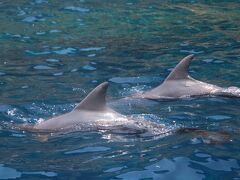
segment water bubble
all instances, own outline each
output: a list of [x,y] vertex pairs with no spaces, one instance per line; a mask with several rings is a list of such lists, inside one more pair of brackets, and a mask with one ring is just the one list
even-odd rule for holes
[[14,116],[16,112],[17,109],[15,108],[11,110],[6,111],[8,112],[6,113],[11,116]]

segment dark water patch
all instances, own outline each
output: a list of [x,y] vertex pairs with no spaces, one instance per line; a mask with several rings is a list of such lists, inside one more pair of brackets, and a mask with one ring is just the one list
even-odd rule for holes
[[1,179],[13,179],[20,178],[22,174],[23,173],[16,171],[18,170],[16,170],[12,168],[6,167],[5,168],[3,164],[0,164],[0,171]]
[[[202,170],[196,170],[190,167],[192,163],[191,163],[190,159],[183,157],[177,157],[172,160],[165,159],[163,159],[157,163],[148,166],[143,169],[145,170],[136,171],[132,171],[117,176],[118,178],[127,179],[133,179],[131,178],[140,179],[144,178],[161,179],[171,179],[177,176],[180,179],[184,179],[188,178],[195,179],[201,179],[205,177]],[[181,166],[181,170],[176,167]]]
[[39,175],[49,177],[53,177],[57,176],[57,173],[53,172],[38,171],[34,172],[30,172],[26,171],[27,172],[21,172],[16,170],[12,168],[6,167],[2,164],[0,164],[0,173],[1,177],[0,178],[3,179],[14,179],[18,178],[25,177],[28,175]]

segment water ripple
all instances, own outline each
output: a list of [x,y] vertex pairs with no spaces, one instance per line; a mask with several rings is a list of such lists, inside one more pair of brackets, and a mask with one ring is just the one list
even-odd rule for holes
[[117,176],[117,178],[126,179],[133,179],[138,180],[146,178],[150,178],[158,180],[159,179],[175,179],[182,180],[191,179],[198,180],[205,178],[205,176],[202,170],[198,170],[191,168],[191,164],[192,164],[190,159],[185,157],[177,157],[172,160],[167,159],[165,158],[154,164],[145,167],[144,170],[138,171],[131,171]]
[[91,11],[89,9],[80,7],[72,6],[68,6],[63,9],[70,11],[83,13]]
[[55,53],[61,55],[72,54],[76,53],[77,49],[69,47],[70,48],[67,48],[59,50],[53,51]]
[[115,83],[121,83],[119,84],[128,83],[147,83],[160,82],[164,79],[160,77],[114,77],[108,80]]
[[110,150],[110,148],[102,146],[97,146],[95,147],[84,147],[84,148],[71,151],[66,152],[63,154],[77,154],[84,153],[97,152],[101,152]]
[[27,172],[29,171],[24,172],[20,172],[15,169],[7,167],[3,167],[5,166],[2,164],[0,164],[0,179],[14,179],[22,177],[22,175],[40,175],[48,177],[53,177],[57,176],[57,173],[53,172],[38,171],[32,172]]
[[86,65],[82,67],[85,71],[86,70],[92,71],[96,70],[96,68],[90,65]]
[[54,69],[52,67],[45,65],[37,65],[33,67],[34,69],[39,70],[49,70]]
[[81,48],[80,51],[98,51],[103,49],[106,47],[91,47],[87,48]]

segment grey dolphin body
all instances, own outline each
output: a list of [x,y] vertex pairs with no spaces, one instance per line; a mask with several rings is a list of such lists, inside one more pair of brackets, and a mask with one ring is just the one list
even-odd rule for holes
[[100,130],[109,131],[114,133],[125,134],[135,134],[154,135],[167,133],[170,130],[164,126],[157,123],[152,122],[141,119],[136,120],[130,117],[128,117],[117,112],[110,108],[106,104],[106,92],[108,87],[108,83],[104,82],[98,86],[88,94],[88,96],[84,99],[70,112],[47,120],[40,122],[33,126],[25,125],[20,128],[33,132],[63,132],[86,131],[96,131]]
[[240,97],[240,89],[236,87],[223,88],[218,86],[199,81],[191,77],[188,73],[189,66],[192,61],[194,57],[193,55],[189,55],[180,61],[179,63],[172,71],[164,81],[163,83],[155,88],[145,92],[138,94],[137,94],[132,97],[151,99],[172,99],[188,97],[193,96],[201,96],[208,95],[223,96],[236,97]]

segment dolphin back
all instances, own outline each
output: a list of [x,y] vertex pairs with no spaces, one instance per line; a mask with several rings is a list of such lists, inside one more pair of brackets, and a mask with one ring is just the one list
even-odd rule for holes
[[188,56],[187,56],[181,60],[178,64],[172,71],[165,80],[165,81],[172,80],[188,79],[189,78],[188,71],[190,64],[192,61],[194,57],[194,55],[190,55]]
[[104,82],[99,85],[88,94],[86,98],[81,101],[74,109],[75,110],[84,110],[97,111],[101,111],[106,109],[106,95],[108,86],[108,82]]

